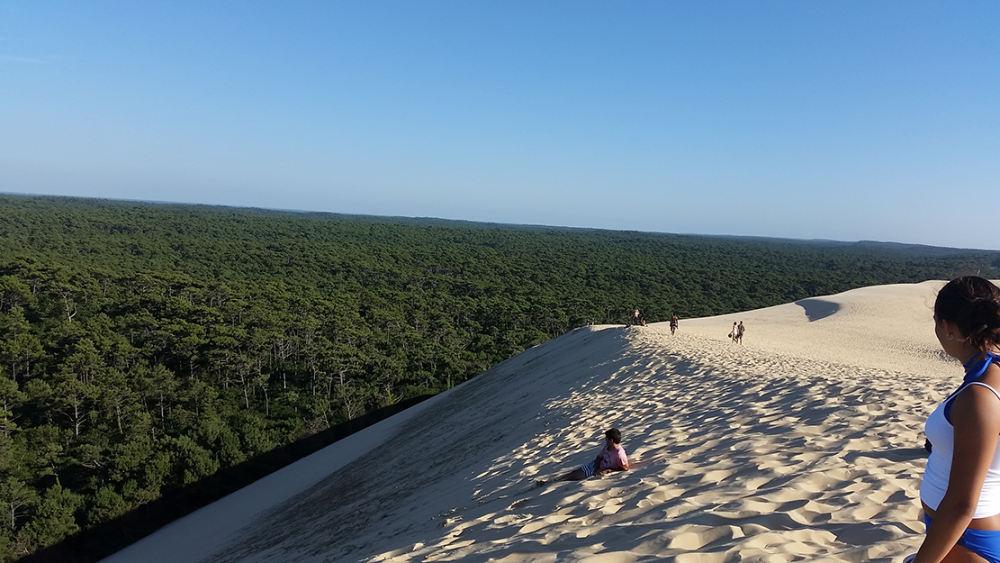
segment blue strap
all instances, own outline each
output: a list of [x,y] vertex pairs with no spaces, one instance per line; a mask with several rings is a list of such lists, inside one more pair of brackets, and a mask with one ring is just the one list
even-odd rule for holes
[[995,361],[1000,360],[1000,354],[986,351],[982,357],[978,354],[963,365],[966,369],[966,374],[960,387],[946,399],[944,410],[944,415],[947,421],[951,424],[950,413],[954,398],[971,383],[980,377],[985,372],[989,365]]
[[987,351],[981,359],[978,354],[963,365],[966,370],[966,374],[963,380],[966,383],[973,381],[984,373],[990,363],[1000,358],[1000,354]]

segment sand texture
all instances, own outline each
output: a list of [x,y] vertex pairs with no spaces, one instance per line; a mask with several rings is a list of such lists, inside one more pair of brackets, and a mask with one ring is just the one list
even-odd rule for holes
[[[923,532],[917,495],[925,460],[923,423],[933,408],[961,380],[961,365],[943,356],[933,333],[931,305],[941,282],[874,287],[733,315],[683,321],[673,337],[666,323],[642,327],[603,326],[582,328],[517,356],[386,425],[377,426],[304,460],[297,475],[292,467],[272,477],[272,485],[294,479],[300,486],[269,506],[253,505],[253,485],[223,500],[235,523],[220,526],[219,508],[208,507],[107,561],[311,562],[354,561],[554,562],[623,563],[660,560],[684,562],[897,561],[918,548]],[[603,443],[603,429],[620,427],[633,470],[577,482],[554,482],[557,477],[594,457]],[[197,542],[176,538],[184,529],[215,525],[211,541]],[[734,320],[748,327],[741,347],[725,338]],[[171,558],[167,545],[187,544],[184,559]]]

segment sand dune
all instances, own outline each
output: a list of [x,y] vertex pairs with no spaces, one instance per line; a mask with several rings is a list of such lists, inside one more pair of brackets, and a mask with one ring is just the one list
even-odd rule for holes
[[[941,282],[875,287],[734,315],[682,321],[677,336],[664,324],[630,328],[606,326],[582,328],[524,353],[406,413],[333,446],[166,529],[106,561],[314,562],[327,561],[615,562],[652,561],[895,561],[915,550],[923,537],[916,492],[925,461],[922,428],[925,417],[961,377],[961,366],[942,356],[933,333],[930,308]],[[608,426],[620,427],[634,470],[575,483],[553,482],[555,477],[593,458]],[[743,347],[729,342],[725,337],[734,319],[748,326]],[[209,530],[199,542],[186,537],[184,530]],[[275,487],[283,491],[270,501],[259,500]]]

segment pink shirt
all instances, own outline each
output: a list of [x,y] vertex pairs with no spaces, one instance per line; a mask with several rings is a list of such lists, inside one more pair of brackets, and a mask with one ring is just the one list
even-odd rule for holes
[[606,445],[600,453],[599,456],[600,461],[598,470],[612,468],[624,468],[628,461],[626,453],[623,447],[618,444],[615,449],[608,449]]

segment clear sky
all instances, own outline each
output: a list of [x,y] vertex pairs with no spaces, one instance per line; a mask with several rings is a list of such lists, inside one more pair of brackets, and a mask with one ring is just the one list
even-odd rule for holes
[[725,2],[363,1],[340,2],[95,1],[0,0],[0,191],[341,212],[688,233],[906,242],[1000,250],[1000,1]]

